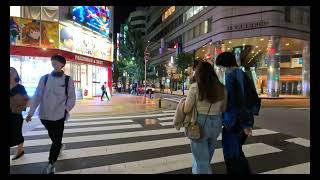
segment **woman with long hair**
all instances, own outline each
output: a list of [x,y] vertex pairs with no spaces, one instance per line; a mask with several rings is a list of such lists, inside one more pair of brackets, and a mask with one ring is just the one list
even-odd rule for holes
[[19,84],[20,80],[20,78],[16,69],[12,67],[10,69],[10,112],[8,118],[9,122],[10,142],[9,146],[11,147],[19,145],[18,146],[17,151],[15,156],[11,160],[16,160],[24,155],[23,145],[24,141],[24,138],[22,134],[22,128],[23,122],[24,120],[22,115],[22,111],[25,111],[26,106],[29,98],[28,97],[27,93],[23,85]]
[[219,80],[211,64],[207,62],[200,62],[197,66],[194,77],[195,82],[191,84],[185,103],[184,108],[184,112],[188,113],[194,109],[192,108],[196,108],[197,113],[197,117],[196,121],[201,127],[203,133],[201,139],[190,139],[191,143],[192,159],[192,174],[212,174],[212,169],[210,165],[211,160],[213,156],[216,145],[217,139],[222,130],[222,112],[224,112],[226,107],[227,97],[227,92],[223,84]]

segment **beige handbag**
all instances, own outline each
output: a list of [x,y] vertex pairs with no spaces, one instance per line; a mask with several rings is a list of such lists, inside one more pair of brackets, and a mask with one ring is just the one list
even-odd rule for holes
[[[196,103],[197,105],[197,100],[193,109],[192,115],[192,119],[188,126],[185,129],[185,134],[188,138],[193,140],[200,139],[203,137],[203,130],[201,126],[197,123],[197,119],[198,113]],[[208,115],[210,111],[211,107],[212,104],[211,103],[205,120],[204,126],[205,125]]]

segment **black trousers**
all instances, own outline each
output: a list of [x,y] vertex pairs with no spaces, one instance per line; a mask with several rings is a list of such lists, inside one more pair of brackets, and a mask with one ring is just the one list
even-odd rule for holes
[[239,133],[240,133],[239,146],[241,146],[236,148],[240,149],[240,156],[231,158],[224,157],[227,171],[227,175],[228,174],[245,175],[252,174],[252,172],[250,168],[249,163],[243,151],[242,152],[242,147],[246,140],[248,136],[244,133],[242,129],[241,129]]
[[108,96],[106,91],[103,91],[101,97],[101,101],[103,98],[105,94],[107,98],[109,100],[110,100]]
[[52,164],[56,162],[58,158],[62,145],[62,141],[63,133],[64,129],[65,117],[61,119],[56,121],[43,120],[41,119],[42,124],[43,124],[48,131],[48,134],[52,142],[51,149],[50,147],[49,163]]

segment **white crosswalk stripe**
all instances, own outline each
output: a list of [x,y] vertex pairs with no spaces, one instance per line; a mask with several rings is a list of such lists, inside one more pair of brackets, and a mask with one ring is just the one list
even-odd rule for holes
[[[193,154],[189,153],[184,154],[169,156],[162,158],[157,158],[139,161],[118,164],[107,166],[91,168],[77,170],[71,171],[61,172],[61,174],[88,174],[95,173],[102,174],[123,173],[128,174],[126,173],[133,174],[140,173],[144,174],[157,173],[162,173],[181,169],[186,168],[190,168],[192,163],[192,155]],[[281,150],[262,143],[244,145],[243,149],[246,156],[249,157],[277,152],[280,152]],[[216,163],[225,161],[224,160],[222,151],[221,147],[215,151],[215,155],[210,163]]]
[[169,101],[178,102],[179,104],[180,100],[181,99],[171,98],[164,98],[164,99]]
[[[79,122],[69,123],[65,124],[65,127],[79,126],[84,125],[96,125],[111,124],[125,123],[129,123],[134,121],[132,120],[109,120],[105,121],[91,122]],[[37,128],[44,128],[44,127],[42,124],[36,127]]]
[[161,112],[168,113],[175,113],[177,111],[175,110],[165,110],[167,111],[163,111]]
[[[192,162],[192,155],[190,152],[190,140],[184,136],[184,127],[178,132],[173,126],[173,121],[174,110],[168,110],[161,113],[114,117],[107,117],[75,119],[66,122],[65,127],[72,127],[64,130],[65,135],[62,142],[67,146],[58,160],[59,164],[67,163],[69,166],[64,165],[59,169],[58,173],[65,174],[111,174],[115,173],[132,174],[148,174],[163,173],[191,168]],[[47,130],[36,130],[38,129],[25,133],[26,138],[24,145],[26,154],[18,160],[12,161],[13,153],[10,157],[10,164],[12,173],[39,173],[38,167],[42,164],[46,164],[48,160],[49,152],[51,141],[47,136],[38,138],[39,135],[47,135]],[[277,136],[281,136],[281,133],[266,129],[253,129],[253,137],[254,141],[244,145],[243,149],[247,158],[265,156],[270,158],[272,154],[282,153],[284,151],[281,146],[275,147],[270,145],[270,141],[264,142],[263,138],[275,139]],[[262,173],[270,174],[298,172],[306,173],[310,172],[309,162],[305,162],[304,164],[298,163],[294,166],[287,165],[277,169],[270,165],[269,169]],[[284,141],[292,144],[296,144],[304,148],[310,147],[310,142],[305,139],[285,136]],[[224,162],[223,153],[220,145],[216,150],[211,163],[216,164]],[[160,121],[160,125],[149,126],[143,124],[145,118],[156,118]],[[217,140],[221,145],[221,133]]]
[[[142,126],[138,124],[132,124],[130,125],[126,125],[112,126],[94,127],[84,128],[70,129],[66,129],[64,130],[64,134],[69,133],[88,132],[93,131],[113,130],[117,129],[121,129],[138,128]],[[47,130],[41,130],[37,131],[33,131],[25,133],[24,136],[28,136],[41,135],[47,134]]]
[[266,172],[260,173],[263,174],[310,174],[310,162],[306,163],[304,163],[292,166],[290,166],[283,168],[278,169]]

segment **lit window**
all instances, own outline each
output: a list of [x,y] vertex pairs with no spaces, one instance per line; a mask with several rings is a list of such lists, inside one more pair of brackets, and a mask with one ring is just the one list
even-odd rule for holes
[[162,21],[166,19],[171,15],[172,15],[175,10],[175,6],[171,6],[170,8],[166,10],[164,14],[162,16]]
[[208,27],[208,21],[204,21],[204,33],[208,33],[209,27],[208,29],[209,25]]

